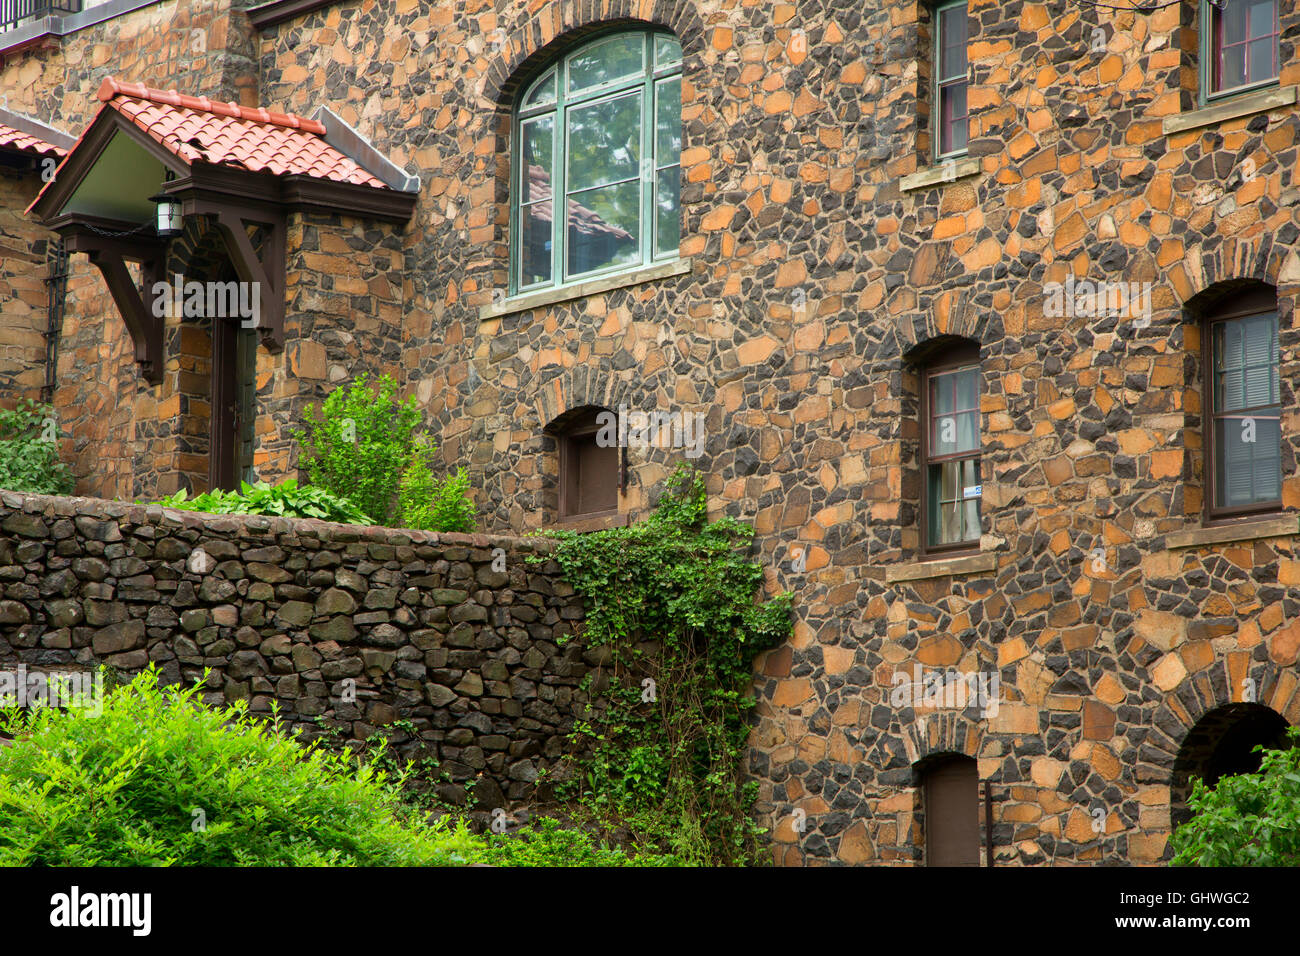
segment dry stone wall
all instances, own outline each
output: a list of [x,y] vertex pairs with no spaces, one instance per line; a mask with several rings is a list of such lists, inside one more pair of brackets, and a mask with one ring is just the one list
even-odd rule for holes
[[0,663],[47,669],[104,663],[129,676],[153,662],[169,683],[205,680],[204,700],[212,704],[246,699],[252,712],[269,715],[275,705],[289,725],[311,739],[331,728],[345,739],[364,740],[381,728],[401,722],[393,740],[403,758],[435,757],[448,778],[439,787],[445,800],[464,800],[469,781],[480,809],[540,797],[534,782],[560,758],[575,714],[587,701],[578,686],[587,669],[579,641],[571,641],[584,614],[581,600],[563,580],[554,560],[532,565],[525,559],[554,547],[548,540],[424,533],[255,516],[215,516],[87,499],[20,495],[0,492]]

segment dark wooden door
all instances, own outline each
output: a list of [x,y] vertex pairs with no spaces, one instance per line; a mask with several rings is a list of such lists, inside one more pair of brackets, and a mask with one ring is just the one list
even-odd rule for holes
[[237,490],[242,480],[252,481],[255,410],[255,364],[257,335],[255,330],[243,330],[237,322],[214,319],[211,382],[212,401],[210,447],[210,481],[213,488]]
[[979,797],[977,763],[969,757],[954,757],[932,766],[924,775],[924,815],[926,862],[927,866],[959,866],[978,867],[980,862]]

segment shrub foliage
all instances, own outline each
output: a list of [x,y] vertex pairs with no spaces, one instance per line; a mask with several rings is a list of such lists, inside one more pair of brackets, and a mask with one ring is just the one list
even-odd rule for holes
[[74,479],[66,464],[59,459],[58,434],[53,408],[24,398],[14,410],[0,409],[0,489],[39,494],[68,494],[74,489]]
[[15,739],[0,749],[0,865],[82,866],[225,865],[460,865],[482,853],[481,842],[462,824],[425,825],[414,820],[401,802],[397,783],[368,764],[302,744],[275,725],[252,720],[242,702],[216,710],[198,704],[197,689],[160,688],[156,671],[150,670],[105,695],[102,714],[41,708],[29,712],[9,710],[0,715],[0,729]]
[[160,500],[164,506],[215,514],[252,514],[315,519],[344,523],[369,525],[374,522],[350,501],[318,487],[306,486],[300,487],[295,479],[288,479],[273,487],[262,481],[252,485],[242,482],[240,492],[213,490],[190,498],[184,489]]
[[1264,748],[1259,773],[1225,776],[1211,789],[1198,779],[1188,802],[1194,816],[1176,830],[1171,840],[1172,866],[1300,866],[1300,728],[1290,729],[1292,748],[1272,751]]
[[468,532],[474,530],[475,509],[468,491],[468,477],[463,470],[440,481],[434,478],[429,464],[437,447],[421,427],[422,417],[414,395],[399,401],[396,381],[387,374],[372,382],[365,373],[352,384],[334,389],[327,397],[317,417],[315,405],[306,406],[305,428],[292,431],[301,448],[300,464],[313,483],[351,501],[381,524],[424,530]]

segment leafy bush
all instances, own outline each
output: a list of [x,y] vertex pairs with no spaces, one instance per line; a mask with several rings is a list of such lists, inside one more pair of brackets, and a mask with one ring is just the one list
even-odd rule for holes
[[306,406],[305,429],[295,429],[292,434],[301,447],[300,465],[306,470],[312,483],[350,500],[381,524],[390,525],[396,515],[396,501],[401,479],[427,438],[419,429],[421,418],[414,395],[401,402],[396,398],[397,384],[390,375],[381,376],[372,388],[368,374],[363,374],[351,385],[334,389],[324,402],[319,419],[314,405]]
[[461,865],[484,853],[483,842],[462,823],[426,825],[415,820],[401,802],[397,783],[370,765],[314,747],[305,747],[276,726],[251,719],[243,702],[216,710],[197,702],[198,689],[161,688],[152,668],[105,695],[102,712],[46,709],[0,711],[0,729],[15,740],[0,749],[0,865]]
[[399,499],[399,507],[402,526],[410,529],[469,533],[475,530],[476,507],[469,493],[469,475],[463,467],[439,480],[433,477],[428,460],[433,450],[432,445],[420,449],[402,477]]
[[[553,556],[586,605],[585,637],[590,648],[608,647],[612,668],[608,693],[591,695],[607,702],[603,709],[590,707],[572,737],[577,771],[568,783],[569,792],[591,810],[622,821],[655,845],[685,862],[727,866],[757,861],[761,829],[751,815],[758,784],[745,778],[744,763],[754,701],[751,693],[753,660],[759,653],[780,643],[791,632],[790,597],[786,593],[758,603],[764,570],[744,556],[754,531],[729,516],[707,524],[705,483],[690,467],[682,466],[668,479],[668,493],[645,522],[586,534],[556,532],[560,544]],[[590,692],[594,675],[590,673],[582,686]]]
[[474,861],[505,867],[624,867],[639,866],[660,867],[681,865],[675,857],[651,852],[641,852],[631,855],[618,848],[600,842],[583,830],[568,826],[553,818],[543,817],[512,834],[489,834],[485,835],[486,847],[473,852]]
[[1175,831],[1170,843],[1173,854],[1171,866],[1300,866],[1300,728],[1289,729],[1293,747],[1281,750],[1264,750],[1259,773],[1223,776],[1214,788],[1207,787],[1202,780],[1196,780],[1189,804],[1194,816]]
[[24,398],[14,410],[0,409],[0,488],[19,492],[45,494],[68,494],[74,489],[74,479],[66,465],[59,460],[58,433],[53,408]]
[[252,514],[302,518],[312,518],[334,522],[369,525],[375,523],[350,501],[320,488],[309,486],[299,487],[296,479],[289,479],[273,487],[262,481],[250,486],[247,482],[241,483],[241,492],[214,490],[189,498],[187,492],[183,489],[158,501],[164,506],[215,514]]

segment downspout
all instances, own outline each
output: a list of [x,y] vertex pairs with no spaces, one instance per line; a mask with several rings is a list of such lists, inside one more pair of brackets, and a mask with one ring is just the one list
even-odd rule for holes
[[45,382],[41,391],[41,402],[52,403],[57,379],[58,342],[62,332],[68,277],[68,256],[61,238],[52,238],[47,245],[47,312],[48,320],[45,338]]

